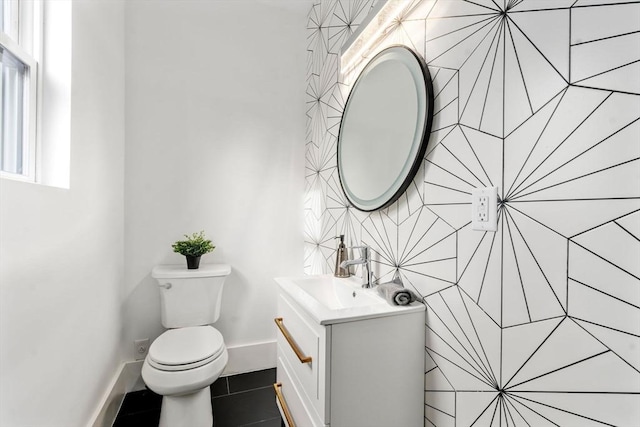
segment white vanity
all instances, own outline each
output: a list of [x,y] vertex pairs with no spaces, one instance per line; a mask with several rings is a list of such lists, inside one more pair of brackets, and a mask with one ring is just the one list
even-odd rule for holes
[[379,296],[375,289],[363,289],[353,279],[339,279],[329,275],[275,279],[279,286],[278,315],[275,321],[278,326],[277,382],[274,386],[278,405],[286,425],[299,427],[318,426],[345,427],[416,427],[424,424],[424,344],[425,306],[417,302],[407,306],[392,306]]

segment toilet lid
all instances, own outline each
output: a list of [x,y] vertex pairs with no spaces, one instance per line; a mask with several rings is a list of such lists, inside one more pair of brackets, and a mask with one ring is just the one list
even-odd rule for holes
[[150,364],[158,369],[167,370],[185,370],[201,366],[217,358],[224,350],[224,343],[222,335],[214,328],[210,326],[195,326],[168,330],[156,339],[149,348],[148,359]]

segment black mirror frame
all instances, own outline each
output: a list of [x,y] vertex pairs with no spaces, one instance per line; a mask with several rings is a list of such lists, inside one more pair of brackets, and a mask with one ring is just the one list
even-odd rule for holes
[[[393,45],[384,49],[374,56],[363,69],[354,83],[352,87],[344,107],[337,140],[337,162],[338,176],[343,193],[351,205],[362,212],[371,212],[387,208],[397,201],[400,197],[407,189],[415,177],[424,159],[431,131],[433,120],[433,113],[434,101],[432,80],[426,63],[423,58],[414,51],[408,47],[403,45]],[[353,202],[345,188],[342,175],[340,171],[340,138],[343,129],[344,115],[353,94],[353,90],[356,86],[361,77],[365,74],[369,65],[390,49],[399,47],[405,49],[415,58],[421,69],[424,81],[427,100],[426,118],[424,124],[420,141],[420,146],[413,161],[412,165],[398,190],[385,202],[378,206],[368,209],[363,209]]]

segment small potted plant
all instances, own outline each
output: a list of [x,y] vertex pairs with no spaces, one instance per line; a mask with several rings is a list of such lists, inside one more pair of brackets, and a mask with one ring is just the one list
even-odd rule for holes
[[184,235],[186,239],[177,241],[172,245],[174,252],[182,254],[186,257],[188,269],[198,269],[201,256],[213,251],[216,248],[212,244],[211,240],[205,238],[204,231],[203,231],[189,235]]

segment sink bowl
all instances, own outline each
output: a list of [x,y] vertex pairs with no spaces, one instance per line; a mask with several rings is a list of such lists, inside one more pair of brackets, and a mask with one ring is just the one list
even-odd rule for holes
[[386,301],[379,296],[365,289],[349,280],[341,279],[329,276],[309,276],[296,279],[295,283],[305,292],[329,309],[340,309],[354,307],[367,306],[377,304],[386,304]]
[[304,308],[306,312],[320,324],[324,325],[365,319],[403,314],[409,311],[424,311],[424,305],[418,302],[403,306],[391,305],[384,298],[380,296],[376,289],[363,289],[356,278],[337,278],[331,275],[312,275],[314,276],[286,277],[275,278],[276,282],[285,293],[297,303]]

